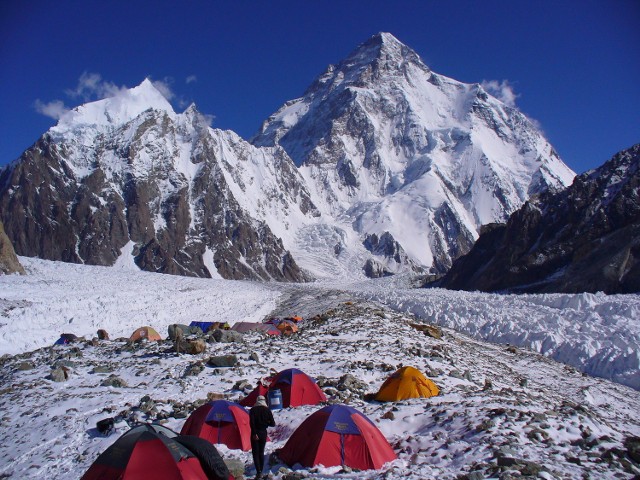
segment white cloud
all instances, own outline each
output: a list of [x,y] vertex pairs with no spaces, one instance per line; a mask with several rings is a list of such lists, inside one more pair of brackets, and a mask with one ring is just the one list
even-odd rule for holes
[[171,85],[173,83],[173,79],[169,77],[165,77],[164,79],[160,80],[151,80],[155,88],[169,101],[173,100],[176,96],[172,90]]
[[126,89],[126,87],[118,87],[113,83],[102,79],[101,75],[97,73],[83,72],[79,79],[76,88],[72,90],[69,89],[64,92],[71,98],[81,98],[85,101],[98,100],[109,97],[115,96],[122,91]]
[[50,102],[46,103],[42,102],[41,100],[37,99],[34,104],[34,107],[38,113],[57,120],[65,113],[69,110],[64,104],[64,102],[60,100],[54,100]]
[[514,92],[513,86],[507,80],[503,80],[500,82],[496,80],[483,80],[481,86],[489,93],[497,98],[510,107],[516,107],[516,99],[520,96]]
[[[112,82],[103,79],[99,73],[85,72],[79,77],[76,88],[65,90],[65,94],[76,104],[79,98],[84,103],[111,97],[118,97],[128,90],[125,86],[119,87]],[[149,77],[149,79],[160,93],[169,101],[183,108],[187,107],[189,104],[182,96],[176,95],[172,88],[175,79],[168,77],[158,80],[154,80]],[[65,113],[70,109],[65,106],[64,101],[59,99],[46,103],[39,99],[34,102],[34,107],[37,112],[48,117],[58,120]],[[209,126],[212,124],[215,117],[212,115],[202,115],[200,121]],[[197,82],[197,77],[194,75],[190,75],[186,80],[187,83]]]
[[199,116],[199,121],[209,127],[211,127],[215,119],[215,116],[210,114],[204,114],[200,113]]

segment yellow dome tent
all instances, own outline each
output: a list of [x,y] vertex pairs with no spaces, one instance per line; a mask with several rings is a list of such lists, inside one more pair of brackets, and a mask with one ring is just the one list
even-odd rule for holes
[[425,377],[420,371],[413,367],[409,366],[405,366],[393,373],[383,384],[376,395],[375,400],[383,402],[392,401],[398,401],[411,398],[426,398],[439,395],[439,388],[430,380]]

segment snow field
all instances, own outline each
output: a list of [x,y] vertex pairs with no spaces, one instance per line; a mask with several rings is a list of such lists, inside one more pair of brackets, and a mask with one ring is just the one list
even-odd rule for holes
[[[636,351],[638,296],[573,295],[505,296],[435,290],[412,290],[395,278],[359,283],[328,282],[303,285],[205,280],[20,258],[29,275],[0,277],[0,388],[0,437],[0,477],[64,479],[79,478],[98,455],[135,421],[162,421],[173,430],[180,430],[189,413],[210,394],[220,394],[235,401],[244,395],[233,387],[242,379],[254,384],[274,369],[299,368],[319,381],[332,402],[345,403],[363,412],[379,427],[400,458],[379,472],[342,472],[338,467],[301,470],[312,478],[457,478],[459,474],[479,471],[486,477],[499,477],[501,457],[518,460],[519,469],[537,469],[539,478],[617,478],[640,470],[609,452],[624,450],[625,439],[640,435],[640,392],[600,378],[594,378],[530,350],[487,343],[450,330],[447,323],[483,338],[526,340],[534,337],[544,345],[561,349],[573,361],[584,361],[570,356],[594,348],[593,354],[609,371],[614,368],[616,355],[597,357],[605,347]],[[306,320],[300,335],[290,338],[268,338],[256,333],[246,334],[241,344],[209,343],[205,354],[176,356],[169,341],[132,347],[120,340],[50,347],[62,331],[93,337],[98,328],[105,328],[113,338],[128,337],[136,327],[148,324],[165,337],[168,324],[194,320],[257,321],[271,315],[301,314]],[[363,401],[364,393],[375,393],[386,378],[401,365],[414,365],[438,385],[442,395],[429,399],[415,399],[389,404]],[[267,449],[269,453],[281,448],[298,425],[319,407],[307,406],[275,412],[277,425]],[[96,433],[95,422],[109,416],[122,418],[116,433],[106,438]],[[420,321],[443,324],[443,339],[429,338],[408,324]],[[239,365],[228,369],[206,367],[209,356],[237,354]],[[244,461],[246,475],[252,475],[251,454],[219,447],[223,457]],[[58,383],[47,379],[53,365],[69,368],[69,379]],[[360,386],[341,389],[339,380],[349,373]],[[102,385],[113,374],[125,383],[120,387]],[[546,341],[526,331],[547,331]],[[142,407],[146,397],[156,405],[151,411]],[[271,466],[275,478],[283,477],[278,464]],[[203,369],[199,374],[189,374],[194,367]],[[258,354],[259,362],[249,359],[252,353]]]

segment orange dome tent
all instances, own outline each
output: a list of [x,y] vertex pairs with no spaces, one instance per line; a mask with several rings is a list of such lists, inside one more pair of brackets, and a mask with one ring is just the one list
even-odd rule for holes
[[283,320],[276,325],[276,328],[284,335],[290,335],[298,332],[298,327],[293,321],[287,320]]
[[425,377],[420,371],[413,367],[409,366],[405,366],[393,373],[383,384],[376,395],[375,400],[383,402],[392,401],[398,401],[411,398],[426,398],[439,395],[439,388],[430,380]]
[[145,339],[149,341],[161,341],[162,339],[155,329],[147,326],[136,329],[130,337],[130,341],[137,342],[141,341]]

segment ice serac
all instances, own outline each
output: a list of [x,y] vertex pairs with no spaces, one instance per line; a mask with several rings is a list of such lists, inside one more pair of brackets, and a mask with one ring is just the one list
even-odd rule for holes
[[[262,159],[258,150],[230,133],[212,129],[193,105],[178,115],[148,79],[130,90],[123,89],[110,98],[83,105],[69,112],[16,161],[0,173],[0,216],[18,254],[62,261],[100,265],[126,264],[128,256],[142,270],[191,276],[292,281],[300,281],[306,278],[282,243],[266,222],[243,207],[247,200],[236,196],[242,189],[228,172],[232,162],[237,170],[245,163],[259,163]],[[219,147],[230,142],[232,137],[237,150]],[[304,190],[293,190],[298,197],[304,197]]]
[[530,292],[575,292],[640,293],[640,143],[617,154],[598,169],[579,175],[570,187],[560,192],[547,192],[533,198],[511,216],[505,225],[495,225],[482,234],[469,254],[456,261],[453,267],[436,285],[452,289],[490,291],[508,290]]
[[[549,189],[558,190],[571,183],[574,173],[564,164],[544,137],[522,113],[491,96],[478,84],[466,84],[435,73],[420,58],[417,53],[386,32],[371,37],[339,64],[330,67],[315,80],[302,97],[288,102],[267,120],[252,141],[255,146],[281,146],[299,167],[308,184],[313,201],[327,218],[335,219],[337,230],[354,231],[361,241],[352,243],[352,250],[372,235],[390,235],[406,253],[411,265],[419,265],[434,272],[445,272],[454,259],[470,251],[482,225],[504,221],[532,195]],[[375,256],[390,271],[406,268],[389,258]]]

